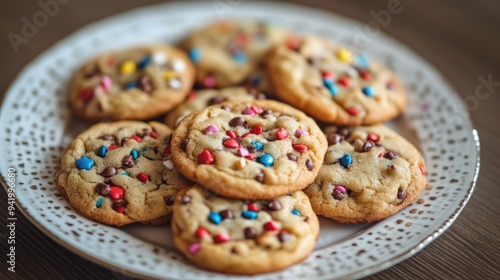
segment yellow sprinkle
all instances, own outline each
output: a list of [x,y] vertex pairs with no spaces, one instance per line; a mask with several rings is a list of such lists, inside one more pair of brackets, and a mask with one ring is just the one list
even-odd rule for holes
[[337,51],[337,57],[342,61],[346,62],[350,62],[352,58],[352,53],[348,50],[344,48],[341,48],[341,49]]
[[163,78],[169,80],[176,77],[176,75],[177,75],[175,71],[167,71],[163,73]]
[[246,167],[247,163],[245,159],[242,157],[236,164],[238,168],[242,169]]
[[125,74],[125,75],[134,73],[136,70],[136,64],[134,61],[130,60],[125,60],[121,65],[120,70],[121,74]]

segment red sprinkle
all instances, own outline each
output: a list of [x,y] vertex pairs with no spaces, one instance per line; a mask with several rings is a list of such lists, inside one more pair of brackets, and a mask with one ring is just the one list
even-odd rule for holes
[[198,162],[198,163],[203,164],[209,164],[213,163],[215,159],[214,158],[212,154],[209,150],[204,150],[199,154],[197,158]]
[[370,73],[369,73],[365,71],[360,70],[359,73],[360,77],[364,80],[368,81],[371,80],[371,76]]
[[368,134],[367,139],[371,141],[376,142],[380,139],[379,138],[377,135],[373,134]]
[[349,87],[350,85],[350,80],[346,77],[342,77],[338,79],[337,82],[343,86],[345,87]]
[[277,139],[280,140],[286,139],[289,135],[288,131],[285,128],[281,127],[281,129],[280,127],[276,133]]
[[221,234],[217,234],[213,239],[216,244],[223,243],[227,242],[231,240],[230,236],[224,233],[219,233]]
[[248,132],[246,133],[241,136],[242,139],[251,134],[251,132]]
[[274,221],[268,221],[270,222],[266,222],[263,226],[264,230],[269,231],[274,231],[279,229],[278,224]]
[[301,153],[309,149],[308,148],[306,145],[302,144],[293,144],[292,147],[299,152],[301,152]]
[[119,200],[123,198],[124,194],[124,192],[122,188],[118,186],[111,186],[110,188],[109,195],[112,200]]
[[227,148],[238,148],[239,146],[238,142],[232,139],[226,139],[223,143],[223,145]]
[[111,66],[115,65],[116,61],[114,57],[110,57],[107,61],[107,65],[110,66]]
[[138,142],[141,142],[142,140],[142,138],[141,137],[137,135],[134,135],[129,138],[132,139]]
[[151,131],[149,134],[149,136],[155,139],[157,139],[158,135],[155,131]]
[[117,207],[115,211],[119,213],[123,213],[125,211],[126,207],[124,205],[120,205],[122,206]]
[[421,165],[419,163],[419,168],[423,176],[424,175],[426,174],[425,168]]
[[206,229],[202,227],[200,227],[196,230],[195,234],[197,237],[201,239],[206,237],[209,236],[209,231]]
[[237,44],[241,45],[245,45],[249,40],[249,36],[247,34],[243,33],[239,33],[238,35],[237,33],[235,40]]
[[357,115],[361,112],[356,108],[352,107],[350,109],[349,107],[346,111],[349,113],[347,114],[353,115]]
[[196,97],[196,93],[193,91],[192,91],[188,93],[187,98],[189,100],[195,99]]
[[256,204],[254,203],[248,203],[247,206],[247,208],[249,211],[258,212],[259,210]]
[[246,158],[250,160],[254,160],[255,158],[256,157],[252,154],[250,154],[245,157]]
[[80,94],[80,98],[83,102],[87,103],[88,102],[93,98],[94,94],[92,89],[88,88],[85,88],[81,90]]
[[385,152],[380,152],[382,153],[379,153],[378,157],[380,158],[385,156]]
[[163,153],[163,156],[167,156],[171,154],[171,146],[169,146],[166,148],[165,149]]
[[258,126],[254,126],[251,130],[250,132],[256,135],[258,135],[262,134],[263,130],[261,126],[257,125]]
[[237,136],[235,132],[230,130],[227,130],[226,133],[226,135],[230,137],[231,139],[236,140],[237,140]]
[[321,73],[323,78],[325,79],[329,79],[332,80],[333,78],[333,74],[329,71],[322,71]]
[[292,49],[293,50],[298,50],[300,43],[299,38],[295,36],[292,36],[287,39],[287,44],[288,48]]
[[257,114],[259,114],[263,112],[263,111],[264,110],[259,107],[255,105],[251,105],[251,110],[252,110]]
[[141,181],[142,182],[147,182],[149,180],[149,176],[143,172],[142,172],[137,175],[137,179]]
[[108,147],[109,152],[111,150],[113,150],[117,148],[117,145],[115,144],[113,144],[109,146]]

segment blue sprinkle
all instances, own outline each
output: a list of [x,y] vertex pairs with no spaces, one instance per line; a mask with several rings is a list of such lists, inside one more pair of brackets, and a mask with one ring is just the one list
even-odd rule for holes
[[84,169],[86,170],[90,170],[94,165],[94,161],[91,159],[85,156],[83,156],[75,162],[78,169],[80,170]]
[[202,52],[201,49],[197,48],[192,48],[189,52],[189,57],[192,62],[196,63],[200,61],[202,56]]
[[137,87],[137,86],[136,82],[132,82],[134,81],[127,83],[125,88],[128,89],[138,88]]
[[257,212],[246,210],[241,213],[242,217],[243,217],[247,219],[256,219],[258,214]]
[[247,57],[245,53],[243,52],[237,52],[233,54],[233,58],[237,64],[242,64],[246,62],[247,61]]
[[147,147],[145,147],[141,150],[144,152],[150,149]]
[[332,96],[336,96],[338,92],[338,87],[334,84],[332,80],[328,79],[323,79],[323,80],[325,87],[327,87],[330,92],[330,93]]
[[254,146],[255,146],[257,151],[261,150],[263,148],[263,144],[260,142],[256,141],[252,141],[250,144]]
[[250,83],[251,81],[252,86],[254,86],[254,87],[259,85],[261,82],[261,77],[258,75],[253,75],[251,78]]
[[98,150],[97,155],[102,158],[104,158],[107,152],[107,147],[103,145],[104,146],[101,146]]
[[99,208],[101,207],[103,202],[103,198],[99,198],[96,202],[96,207]]
[[125,171],[124,172],[123,170],[122,175],[130,177],[129,173]]
[[367,58],[363,55],[358,55],[357,58],[357,65],[362,68],[368,68],[369,64],[369,62]]
[[139,152],[138,154],[137,150],[133,149],[130,154],[133,158],[135,161],[139,156]]
[[139,62],[138,67],[139,69],[143,69],[145,68],[150,64],[151,60],[151,56],[146,56]]
[[346,154],[341,158],[340,162],[342,166],[346,168],[350,165],[352,164],[352,159],[350,155],[351,154]]
[[366,86],[368,87],[364,87],[362,90],[364,94],[370,97],[372,97],[376,94],[375,93],[372,87]]
[[300,211],[299,211],[295,209],[294,208],[291,212],[293,215],[300,216]]
[[273,165],[274,163],[274,159],[271,155],[267,154],[264,154],[259,157],[258,157],[257,161],[267,167],[269,167]]
[[208,217],[210,221],[214,224],[218,225],[222,220],[222,218],[220,214],[216,212],[210,212]]

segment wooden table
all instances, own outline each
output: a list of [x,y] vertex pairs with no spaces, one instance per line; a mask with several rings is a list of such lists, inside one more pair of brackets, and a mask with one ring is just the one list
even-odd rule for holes
[[[376,279],[410,278],[433,279],[500,279],[500,180],[496,177],[500,175],[500,83],[491,88],[491,94],[487,100],[479,101],[478,106],[469,112],[479,133],[482,147],[481,172],[476,190],[469,203],[453,225],[439,238],[413,257],[369,278]],[[430,0],[408,1],[401,0],[403,11],[393,16],[389,24],[382,31],[403,42],[429,61],[442,72],[451,84],[466,101],[474,95],[476,87],[480,84],[478,78],[491,76],[492,81],[500,82],[500,2],[491,0],[462,1],[450,0],[434,1]],[[21,33],[22,17],[30,17],[41,8],[33,1],[1,1],[0,8],[0,60],[1,64],[0,99],[4,96],[8,86],[23,67],[50,46],[85,25],[108,16],[128,10],[140,5],[152,4],[161,1],[153,0],[134,1],[130,0],[74,0],[60,7],[58,13],[47,22],[29,42],[20,45],[17,54],[7,39],[8,32]],[[6,275],[20,279],[71,279],[77,276],[86,279],[128,279],[116,273],[85,260],[58,245],[43,234],[23,217],[19,217],[16,238],[18,246],[16,253],[18,273]],[[366,23],[374,19],[370,12],[387,9],[388,0],[338,1],[298,0],[292,2],[305,3],[310,6],[339,13]],[[7,243],[4,238],[0,241],[2,260],[0,267],[0,278],[5,280]],[[2,224],[1,231],[5,232],[6,208],[5,190],[1,188],[0,212]]]

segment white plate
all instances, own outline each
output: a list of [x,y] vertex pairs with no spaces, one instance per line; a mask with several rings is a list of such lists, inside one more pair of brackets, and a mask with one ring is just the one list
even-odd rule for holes
[[[22,72],[7,93],[0,115],[0,170],[5,177],[9,167],[17,169],[17,205],[30,220],[47,235],[63,246],[90,260],[120,272],[146,278],[200,279],[212,278],[295,279],[356,278],[379,271],[413,255],[446,230],[456,218],[472,194],[479,169],[479,139],[459,99],[437,71],[407,48],[382,34],[371,39],[370,44],[364,51],[368,56],[383,61],[399,74],[410,91],[410,105],[404,116],[389,124],[421,149],[427,162],[429,187],[423,192],[418,201],[392,217],[377,223],[353,225],[341,225],[325,219],[321,219],[321,234],[315,250],[307,260],[284,271],[252,277],[237,277],[203,271],[191,265],[173,249],[168,226],[155,228],[138,225],[115,228],[95,223],[80,216],[59,194],[53,180],[60,153],[73,137],[89,125],[72,118],[68,106],[68,84],[74,71],[87,59],[106,50],[151,42],[175,42],[190,30],[220,16],[249,17],[270,20],[302,33],[317,34],[351,45],[362,25],[337,15],[299,6],[274,3],[254,3],[238,1],[206,1],[195,3],[175,3],[143,8],[90,25],[57,44],[41,55]],[[233,6],[213,6],[220,2],[233,3]]]

